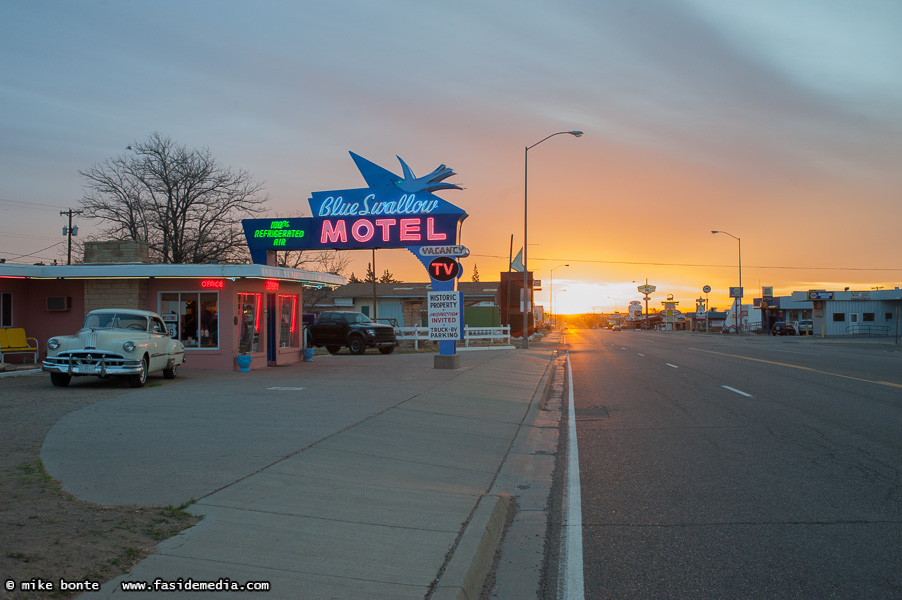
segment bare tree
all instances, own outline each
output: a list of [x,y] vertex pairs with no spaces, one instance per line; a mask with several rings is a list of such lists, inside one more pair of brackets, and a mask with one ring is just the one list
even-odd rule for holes
[[87,180],[81,204],[87,217],[101,221],[103,228],[99,236],[106,239],[130,239],[147,242],[153,259],[163,263],[202,263],[214,260],[233,260],[247,255],[241,220],[257,214],[268,200],[261,184],[255,183],[249,173],[242,171],[235,172],[216,161],[208,149],[191,150],[158,133],[152,133],[147,141],[129,146],[130,152],[79,173]]

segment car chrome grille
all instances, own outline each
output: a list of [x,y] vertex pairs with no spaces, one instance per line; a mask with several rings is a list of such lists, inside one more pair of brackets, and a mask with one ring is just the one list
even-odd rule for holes
[[71,362],[75,365],[100,365],[101,361],[107,366],[122,366],[127,362],[126,358],[119,354],[88,349],[83,350],[64,352],[54,357],[46,357],[45,362],[52,364],[67,365]]

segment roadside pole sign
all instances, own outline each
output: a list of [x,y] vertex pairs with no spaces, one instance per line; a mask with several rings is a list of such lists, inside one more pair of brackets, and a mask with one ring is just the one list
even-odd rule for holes
[[428,323],[430,340],[447,341],[455,341],[463,339],[463,295],[460,291],[428,292]]

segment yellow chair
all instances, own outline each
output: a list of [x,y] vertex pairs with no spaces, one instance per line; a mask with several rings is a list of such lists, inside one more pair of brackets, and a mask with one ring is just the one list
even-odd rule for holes
[[23,328],[9,328],[5,329],[0,329],[0,362],[5,362],[5,354],[33,354],[33,362],[37,363],[38,359],[39,347],[37,339],[33,337],[27,337]]

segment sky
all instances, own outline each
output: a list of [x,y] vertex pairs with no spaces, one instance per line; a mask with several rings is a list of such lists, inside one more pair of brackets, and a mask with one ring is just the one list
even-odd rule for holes
[[[745,297],[760,296],[762,286],[774,286],[777,296],[803,290],[902,286],[902,258],[898,249],[902,219],[902,2],[891,0],[565,0],[559,2],[462,0],[446,3],[399,0],[262,1],[0,0],[0,257],[19,264],[66,259],[62,210],[79,207],[85,183],[79,172],[125,153],[127,146],[158,132],[192,149],[206,148],[226,167],[250,172],[270,196],[268,216],[308,215],[311,192],[365,187],[349,150],[399,174],[398,155],[420,176],[446,163],[463,189],[437,193],[468,212],[460,241],[470,249],[462,279],[496,280],[523,244],[525,148],[558,131],[582,130],[583,137],[555,136],[528,151],[528,266],[543,283],[536,302],[561,313],[624,311],[646,280],[655,287],[651,307],[670,294],[690,311],[708,284],[710,307],[727,308],[729,287],[738,285],[740,244]],[[375,267],[405,281],[427,281],[426,271],[408,250],[379,250]],[[349,270],[362,277],[373,255],[356,250]],[[82,239],[98,229],[96,221],[76,217]]]

